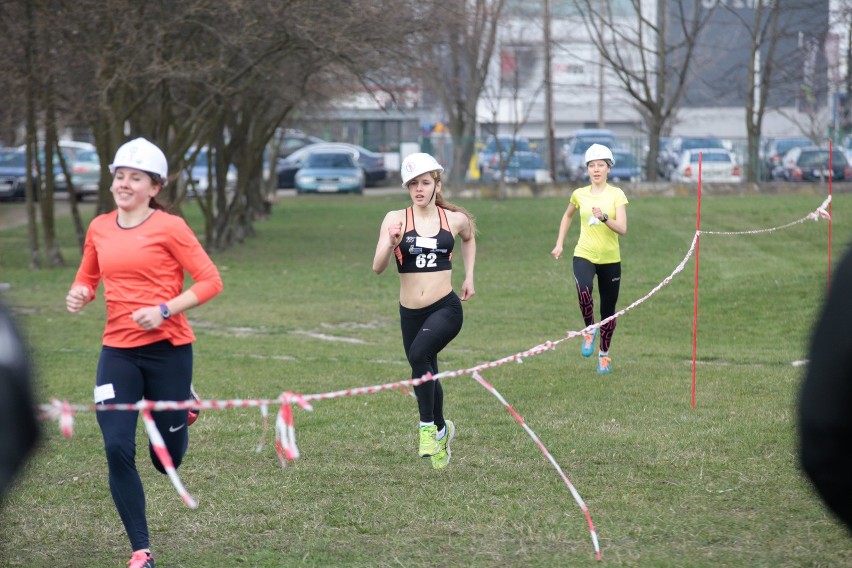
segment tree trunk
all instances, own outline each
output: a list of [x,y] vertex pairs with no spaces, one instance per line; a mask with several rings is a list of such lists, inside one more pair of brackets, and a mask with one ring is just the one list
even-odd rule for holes
[[85,240],[85,228],[83,225],[79,209],[79,199],[72,179],[71,170],[59,145],[57,143],[56,150],[60,164],[61,169],[66,180],[68,195],[70,209],[79,246],[83,248]]
[[35,32],[32,3],[26,2],[27,41],[25,47],[25,53],[27,74],[26,79],[26,155],[27,170],[25,196],[28,225],[28,240],[30,263],[30,268],[36,270],[42,267],[35,203],[35,197],[38,190],[34,182],[32,165],[36,161],[37,141],[36,135],[37,129],[35,106],[36,107],[35,95],[37,88],[34,69],[35,49]]
[[54,164],[54,149],[58,147],[57,139],[54,92],[52,79],[48,76],[45,88],[45,94],[46,122],[44,151],[45,159],[43,166],[44,178],[43,176],[41,208],[43,228],[47,261],[50,267],[65,267],[65,262],[56,238],[55,217],[55,190],[56,184]]

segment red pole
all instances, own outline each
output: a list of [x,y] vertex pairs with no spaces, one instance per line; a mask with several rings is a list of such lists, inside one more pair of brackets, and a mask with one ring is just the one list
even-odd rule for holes
[[[832,208],[832,203],[829,199],[828,209],[829,218],[828,221],[828,252],[827,257],[828,261],[827,276],[827,289],[830,288],[831,274],[831,262],[832,240],[832,220],[831,216]],[[833,145],[831,140],[829,140],[829,167],[828,190],[829,198],[832,198],[833,162]]]
[[697,194],[696,233],[694,282],[693,319],[693,343],[691,385],[691,407],[695,409],[696,403],[696,371],[697,349],[698,304],[699,262],[700,236],[701,204],[703,153],[699,152]]

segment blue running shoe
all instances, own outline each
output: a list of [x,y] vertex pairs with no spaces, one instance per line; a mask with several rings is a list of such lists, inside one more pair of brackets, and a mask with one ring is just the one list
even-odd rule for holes
[[588,357],[592,355],[594,348],[594,341],[597,334],[597,328],[590,334],[584,334],[581,349],[581,353],[584,357]]
[[599,355],[597,372],[600,374],[606,374],[611,372],[611,358],[607,355]]

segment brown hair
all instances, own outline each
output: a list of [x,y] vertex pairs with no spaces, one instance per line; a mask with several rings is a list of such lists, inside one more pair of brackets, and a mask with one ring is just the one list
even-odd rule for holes
[[[476,222],[474,216],[467,210],[463,207],[451,203],[444,200],[441,192],[436,192],[435,199],[436,205],[443,208],[451,211],[463,213],[468,219],[472,234],[475,236],[477,232]],[[437,184],[442,182],[440,172],[438,171],[429,172]]]
[[[148,172],[144,172],[148,174],[154,184],[160,186],[160,192],[164,189],[166,184],[164,180],[160,175],[154,173]],[[149,200],[149,207],[155,209],[166,210],[166,207],[155,198],[157,197],[151,197]]]

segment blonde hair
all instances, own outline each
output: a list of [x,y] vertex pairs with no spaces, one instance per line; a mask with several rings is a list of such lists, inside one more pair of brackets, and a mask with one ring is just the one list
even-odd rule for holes
[[[441,192],[436,192],[435,199],[436,205],[450,211],[463,213],[467,217],[472,234],[475,236],[477,232],[476,222],[474,216],[467,210],[465,208],[444,200]],[[442,182],[440,171],[429,172],[437,184]]]

